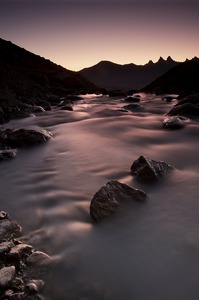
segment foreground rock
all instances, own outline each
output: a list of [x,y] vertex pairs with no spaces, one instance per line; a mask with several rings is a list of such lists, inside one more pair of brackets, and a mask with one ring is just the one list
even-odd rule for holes
[[126,97],[123,101],[123,102],[134,103],[139,103],[140,101],[140,97],[136,96],[130,96]]
[[137,176],[138,179],[140,179],[145,182],[152,182],[163,176],[167,175],[168,173],[174,169],[172,166],[162,161],[156,161],[148,158],[144,156],[140,156],[136,161],[134,161],[131,167],[131,171],[133,175]]
[[167,117],[163,122],[163,127],[167,129],[179,129],[184,128],[186,124],[185,122],[189,121],[188,120],[187,118],[178,116],[179,117],[175,117],[175,116],[173,117]]
[[146,199],[146,195],[144,191],[132,188],[131,187],[127,185],[114,180],[110,180],[112,181],[109,181],[96,193],[91,201],[90,208],[90,214],[92,218],[96,221],[98,221],[114,213],[119,207],[122,203],[123,201],[128,200],[142,201]]
[[22,228],[17,223],[9,218],[8,214],[3,211],[0,211],[0,299],[27,300],[36,300],[43,299],[40,294],[45,284],[44,279],[50,267],[54,261],[50,256],[43,252],[34,250],[32,246],[21,242],[16,238],[19,234]]

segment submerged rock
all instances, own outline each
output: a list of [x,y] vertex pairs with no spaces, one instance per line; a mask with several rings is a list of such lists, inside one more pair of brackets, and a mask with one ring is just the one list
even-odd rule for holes
[[163,122],[163,127],[169,129],[180,129],[185,127],[185,121],[189,120],[188,119],[183,117],[178,117],[172,116],[174,117],[167,117]]
[[170,171],[174,169],[172,166],[162,161],[156,161],[148,158],[144,156],[140,156],[136,161],[134,161],[131,167],[131,170],[132,174],[136,176],[140,179],[145,182],[152,182],[156,180],[160,177],[167,175]]
[[128,200],[142,201],[146,199],[146,195],[144,191],[136,189],[133,188],[127,185],[128,184],[121,183],[115,180],[110,180],[112,181],[109,181],[96,193],[91,201],[90,208],[90,214],[92,218],[96,221],[98,221],[110,215],[115,212],[123,201]]

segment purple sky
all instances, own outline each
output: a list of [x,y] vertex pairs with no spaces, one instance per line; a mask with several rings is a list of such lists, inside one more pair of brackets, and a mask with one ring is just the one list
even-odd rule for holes
[[86,1],[82,0],[64,1],[50,0],[36,1],[28,0],[24,1],[0,0],[0,37],[10,41],[32,52],[48,58],[54,62],[72,70],[78,70],[95,64],[102,60],[108,60],[122,64],[128,63],[145,64],[151,59],[155,62],[161,56],[166,59],[169,55],[174,59],[180,61],[199,55],[199,4],[195,1],[185,1],[178,0],[170,2],[163,0],[156,1],[146,0],[134,1],[116,0],[102,1],[98,0]]

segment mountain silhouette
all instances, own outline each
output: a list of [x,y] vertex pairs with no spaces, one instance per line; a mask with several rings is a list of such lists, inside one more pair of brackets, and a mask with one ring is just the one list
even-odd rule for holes
[[161,94],[167,93],[171,93],[180,94],[181,96],[185,96],[191,94],[198,93],[199,91],[199,58],[195,57],[194,58],[190,60],[186,60],[185,62],[181,63],[174,67],[158,78],[148,85],[142,89],[143,92]]
[[84,78],[83,75],[77,73],[66,69],[61,66],[54,63],[49,60],[34,54],[16,45],[11,42],[0,39],[0,97],[7,98],[11,97],[23,99],[30,98],[45,98],[51,97],[54,95],[63,97],[70,93],[75,92],[85,91],[92,92],[97,90],[96,86]]
[[89,80],[98,86],[99,86],[108,90],[119,89],[126,90],[135,89],[139,90],[151,82],[155,79],[160,76],[173,67],[179,64],[179,63],[175,61],[169,56],[165,61],[161,56],[158,61],[155,63],[150,60],[147,64],[143,65],[137,65],[132,63],[123,65],[118,64],[108,61],[102,61],[95,65],[91,67],[82,69],[79,73],[85,76]]

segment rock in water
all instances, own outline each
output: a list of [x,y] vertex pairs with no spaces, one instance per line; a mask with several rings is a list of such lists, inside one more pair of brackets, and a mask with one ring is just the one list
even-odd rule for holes
[[0,287],[3,288],[7,287],[11,283],[15,276],[16,271],[15,270],[15,266],[10,266],[8,267],[3,267],[0,271]]
[[42,143],[48,141],[51,137],[52,139],[52,135],[51,133],[46,131],[47,130],[39,130],[21,129],[17,130],[13,129],[8,129],[10,130],[6,130],[7,136],[7,142],[10,146],[15,147],[21,147],[34,145]]
[[169,172],[174,169],[172,166],[162,161],[156,161],[148,158],[144,156],[140,156],[136,161],[134,161],[131,167],[131,171],[133,175],[135,175],[140,179],[146,182],[152,182],[156,180],[160,177],[167,175],[168,173]]
[[167,129],[180,129],[184,127],[185,127],[185,121],[189,120],[187,118],[174,116],[175,117],[168,117],[165,119],[164,119],[163,123],[163,127]]
[[129,200],[142,201],[146,199],[146,195],[144,191],[132,188],[131,187],[127,185],[114,180],[110,180],[112,181],[109,181],[96,193],[91,201],[90,210],[90,214],[92,218],[96,221],[98,221],[105,217],[109,216],[110,215],[116,211],[120,205],[121,202],[125,200]]

